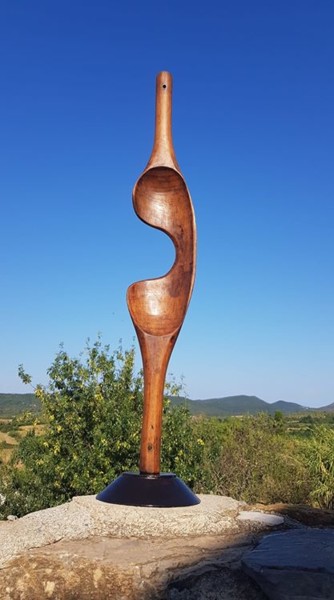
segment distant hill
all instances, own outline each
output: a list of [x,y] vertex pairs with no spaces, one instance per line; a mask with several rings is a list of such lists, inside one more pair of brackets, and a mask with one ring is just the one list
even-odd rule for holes
[[[185,405],[189,408],[191,415],[201,415],[223,417],[229,416],[250,415],[254,415],[263,412],[268,413],[273,415],[276,411],[280,411],[284,414],[288,414],[308,411],[329,412],[334,412],[334,403],[324,407],[311,409],[292,402],[278,401],[274,403],[268,403],[255,396],[238,395],[234,396],[201,400],[192,400],[182,397],[170,398],[173,405]],[[25,411],[38,412],[42,409],[40,403],[34,394],[8,394],[0,393],[0,418],[10,417],[15,416]]]
[[308,411],[309,409],[296,403],[280,401],[270,404],[255,396],[240,395],[203,400],[189,400],[181,397],[175,398],[171,398],[171,402],[175,405],[186,404],[192,415],[198,415],[217,416],[219,417],[245,415],[247,414],[252,415],[262,412],[273,414],[278,410],[285,414]]
[[334,403],[330,403],[332,404],[326,406],[315,409],[312,410],[316,410],[320,412],[334,412]]
[[39,412],[41,408],[40,402],[37,399],[34,394],[10,394],[0,393],[0,418],[13,417],[21,413],[26,411],[35,412]]

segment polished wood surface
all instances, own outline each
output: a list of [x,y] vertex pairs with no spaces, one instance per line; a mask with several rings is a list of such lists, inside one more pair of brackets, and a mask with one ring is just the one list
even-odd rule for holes
[[172,101],[172,76],[167,72],[161,72],[156,79],[156,113],[154,145],[149,162],[133,188],[133,202],[135,211],[139,218],[149,225],[163,231],[172,239],[176,253],[175,262],[167,274],[159,278],[136,282],[128,288],[127,297],[128,306],[138,337],[142,354],[144,375],[144,409],[140,456],[140,473],[158,474],[160,470],[160,455],[163,397],[166,373],[169,360],[184,319],[190,299],[194,282],[196,253],[196,231],[194,215],[190,195],[177,163],[173,146],[171,123]]

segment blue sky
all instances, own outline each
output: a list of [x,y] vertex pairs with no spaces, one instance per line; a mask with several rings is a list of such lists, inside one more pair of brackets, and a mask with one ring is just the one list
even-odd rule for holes
[[0,7],[1,119],[0,170],[1,235],[0,242],[0,392],[30,391],[17,378],[17,365],[22,362],[37,384],[47,382],[46,373],[62,341],[70,354],[77,355],[100,331],[105,342],[116,348],[121,337],[125,348],[131,345],[135,334],[126,306],[125,291],[132,282],[162,275],[171,266],[175,252],[167,236],[143,224],[132,211],[131,190],[150,156],[153,135],[155,75],[168,69],[174,76],[173,126],[176,155],[193,198],[198,228],[198,266],[193,298],[168,369],[179,380],[183,375],[187,392],[191,399],[253,393],[268,401],[287,400],[317,407],[334,401],[333,353],[334,347],[333,265],[334,257],[334,177],[333,173],[334,87],[334,4],[329,0],[243,0],[197,3],[186,0],[159,2],[147,1],[65,0],[3,0]]

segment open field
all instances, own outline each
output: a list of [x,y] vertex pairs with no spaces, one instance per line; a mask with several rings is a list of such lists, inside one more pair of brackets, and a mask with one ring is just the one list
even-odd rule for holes
[[0,443],[3,442],[4,442],[8,445],[15,445],[17,444],[17,440],[15,438],[11,436],[6,433],[0,431]]
[[25,435],[34,428],[36,435],[40,435],[44,432],[45,428],[45,425],[43,424],[38,424],[34,425],[21,425],[18,430],[21,435]]
[[[18,443],[20,439],[26,435],[30,431],[34,429],[37,436],[42,434],[45,428],[44,424],[28,425],[17,425],[16,419],[0,419],[0,458],[4,463],[8,463],[15,447]],[[1,431],[1,426],[5,426],[6,430],[10,425],[10,432],[12,433],[8,433],[5,431]],[[15,432],[16,437],[10,435]]]
[[4,464],[7,464],[10,460],[13,450],[13,449],[6,448],[4,449],[0,449],[0,458]]
[[[322,424],[334,429],[334,417],[333,413],[308,412],[309,413],[300,413],[288,415],[282,415],[282,419],[281,424],[285,432],[289,437],[306,438],[311,436],[315,426]],[[0,460],[7,463],[13,451],[20,439],[26,435],[30,430],[35,430],[36,435],[42,435],[45,430],[45,423],[39,423],[24,425],[20,424],[19,417],[0,419]],[[241,420],[246,417],[240,415],[239,416],[229,417],[234,419]],[[194,421],[200,417],[193,416]],[[224,421],[224,418],[218,418],[219,421]]]

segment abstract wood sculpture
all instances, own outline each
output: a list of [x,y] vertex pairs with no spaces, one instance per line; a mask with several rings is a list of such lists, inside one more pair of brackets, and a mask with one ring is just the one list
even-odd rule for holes
[[166,233],[173,241],[176,253],[174,264],[166,275],[159,278],[136,282],[128,288],[127,297],[128,308],[139,340],[143,362],[144,378],[144,408],[140,455],[140,473],[124,473],[96,497],[100,500],[111,503],[148,506],[184,506],[196,504],[200,501],[183,482],[172,473],[160,473],[160,456],[163,398],[167,366],[186,313],[194,283],[196,251],[196,228],[191,198],[177,162],[173,148],[171,123],[172,101],[172,76],[167,72],[161,72],[156,79],[156,112],[154,145],[150,160],[134,187],[133,200],[135,212],[143,222]]
[[140,457],[140,473],[155,474],[160,473],[160,451],[163,396],[166,372],[170,357],[185,316],[191,295],[194,281],[196,253],[196,232],[194,215],[190,195],[177,162],[173,146],[171,122],[172,102],[172,76],[167,72],[161,72],[156,79],[156,115],[154,144],[151,157],[144,171],[134,186],[133,201],[135,211],[139,218],[147,224],[164,232],[172,239],[176,252],[175,262],[168,273],[160,278],[136,282],[129,287],[127,295],[128,306],[138,337],[142,354],[144,374],[144,410]]

